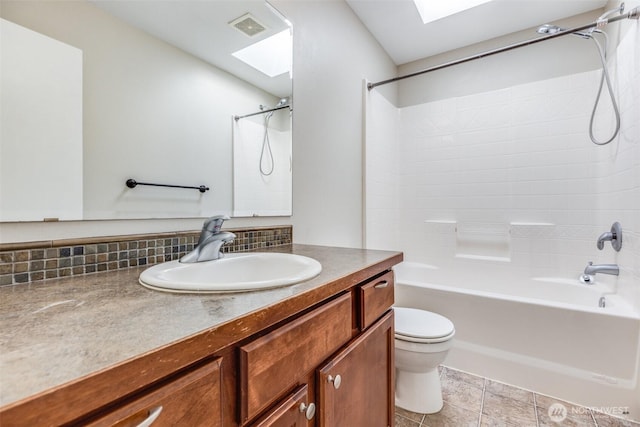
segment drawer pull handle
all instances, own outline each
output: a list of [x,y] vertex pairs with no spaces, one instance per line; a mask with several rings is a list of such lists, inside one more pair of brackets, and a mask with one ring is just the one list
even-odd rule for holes
[[137,427],[148,427],[152,425],[155,420],[159,417],[161,412],[162,412],[163,408],[162,406],[159,406],[149,411],[149,414],[147,418],[140,423]]
[[380,282],[375,285],[374,286],[375,289],[379,289],[386,288],[388,285],[389,284],[388,281],[385,280]]
[[333,385],[335,389],[339,389],[339,388],[341,384],[341,376],[339,375],[337,375],[334,377],[330,375],[329,375],[327,379],[327,380],[329,383],[333,383]]
[[314,403],[310,403],[309,405],[304,404],[306,403],[301,403],[299,407],[300,412],[305,414],[305,418],[308,420],[312,420],[314,416],[315,415],[316,407]]

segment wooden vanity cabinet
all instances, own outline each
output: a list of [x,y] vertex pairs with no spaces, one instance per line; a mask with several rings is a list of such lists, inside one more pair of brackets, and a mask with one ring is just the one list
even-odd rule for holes
[[394,340],[393,315],[391,311],[328,361],[317,373],[318,404],[317,425],[321,427],[355,426],[377,427],[393,426],[394,414],[393,392],[394,388]]
[[315,404],[309,401],[309,386],[306,384],[297,388],[291,395],[284,399],[278,404],[268,413],[256,422],[251,424],[251,427],[304,427],[308,426],[309,420],[314,418],[315,412]]
[[368,328],[390,308],[394,302],[394,275],[393,271],[389,271],[377,278],[370,280],[357,288],[360,313],[359,316],[359,325],[361,330]]
[[[302,316],[241,347],[240,352],[240,425],[260,426],[385,427],[394,425],[394,338],[393,313],[390,309],[393,302],[394,280],[393,272],[389,271],[358,286]],[[316,390],[314,399],[310,399],[307,391],[310,387]],[[246,423],[266,410],[257,423]],[[290,390],[297,386],[302,387],[291,394]],[[305,410],[314,404],[313,412]]]
[[111,426],[116,427],[150,426],[157,427],[182,425],[187,426],[206,426],[215,427],[222,426],[221,383],[221,360],[217,359],[149,391],[121,406],[111,409],[95,418],[83,421],[81,425],[91,427]]
[[305,374],[313,370],[355,335],[352,328],[353,308],[351,293],[347,293],[282,326],[240,348],[240,372],[241,384],[240,397],[241,403],[240,408],[241,424],[253,418],[271,405],[292,387],[305,380]]
[[[5,426],[42,425],[46,417],[46,424],[94,426],[287,427],[394,427],[394,361],[393,304],[394,277],[390,267],[402,259],[397,255],[378,266],[359,271],[316,290],[276,304],[215,329],[208,330],[59,388],[48,391],[0,411],[0,425]],[[243,336],[244,329],[252,331]]]

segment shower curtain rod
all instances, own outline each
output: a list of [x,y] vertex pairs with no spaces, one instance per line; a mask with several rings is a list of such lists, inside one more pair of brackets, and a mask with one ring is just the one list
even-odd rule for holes
[[548,40],[550,39],[585,30],[602,25],[626,19],[633,19],[638,20],[640,16],[640,7],[636,7],[628,12],[619,16],[598,21],[578,27],[561,31],[541,37],[520,42],[463,58],[427,68],[422,70],[405,75],[373,83],[367,83],[368,91],[376,87],[401,80],[421,75],[430,72],[482,58]]
[[257,112],[244,115],[240,116],[234,116],[234,120],[237,122],[240,119],[257,115],[268,113],[274,111],[275,111],[286,108],[290,108],[290,105],[286,104],[281,106],[269,109],[264,110]]

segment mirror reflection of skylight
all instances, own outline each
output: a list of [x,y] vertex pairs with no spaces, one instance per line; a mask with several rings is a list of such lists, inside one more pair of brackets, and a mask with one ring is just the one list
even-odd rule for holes
[[456,14],[463,11],[488,2],[493,0],[413,0],[424,23],[427,23],[441,19],[448,16]]
[[291,71],[292,57],[292,36],[290,28],[244,48],[233,53],[232,55],[237,58],[270,77],[274,77]]

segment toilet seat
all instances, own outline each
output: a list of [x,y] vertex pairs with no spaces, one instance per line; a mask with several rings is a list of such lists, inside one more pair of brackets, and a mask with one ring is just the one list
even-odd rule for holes
[[455,333],[455,329],[453,323],[445,317],[438,314],[423,310],[403,307],[394,307],[395,317],[395,338],[404,341],[419,343],[440,343],[451,339]]

